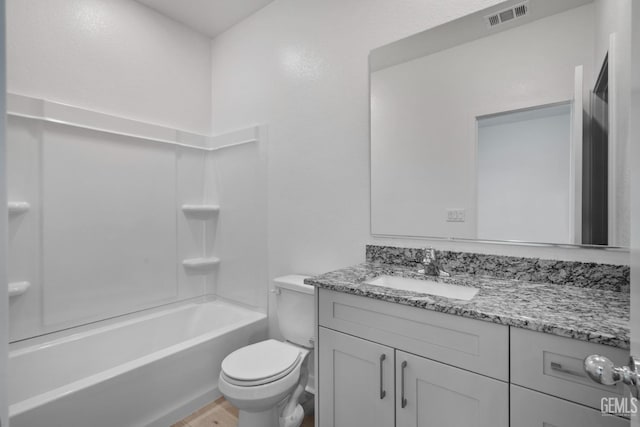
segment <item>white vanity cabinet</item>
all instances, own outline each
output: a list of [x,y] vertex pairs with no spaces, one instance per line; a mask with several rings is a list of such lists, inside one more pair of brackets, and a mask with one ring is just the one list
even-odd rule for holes
[[447,426],[464,426],[495,427],[508,425],[508,385],[503,382],[457,368],[326,328],[319,327],[319,339],[322,344],[319,349],[320,376],[319,389],[319,425],[323,427],[357,426],[376,427],[404,426],[408,427]]
[[[470,425],[481,427],[508,427],[509,394],[508,383],[501,378],[508,378],[508,327],[346,294],[319,289],[318,378],[318,421],[320,427],[384,426],[416,427],[421,426],[456,427]],[[499,379],[479,374],[478,370],[493,372]]]
[[479,427],[621,427],[629,425],[629,420],[618,416],[602,416],[599,404],[603,398],[623,398],[628,396],[622,385],[604,386],[591,381],[582,370],[582,362],[588,354],[600,354],[608,357],[618,366],[625,365],[630,352],[618,348],[457,316],[350,294],[318,289],[317,295],[318,341],[318,406],[317,421],[319,427],[419,427],[423,426],[450,427],[470,426]]

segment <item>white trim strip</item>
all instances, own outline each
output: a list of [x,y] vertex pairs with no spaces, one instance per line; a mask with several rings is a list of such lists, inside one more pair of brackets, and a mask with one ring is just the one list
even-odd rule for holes
[[[8,94],[7,116],[16,117],[61,125],[130,138],[134,138],[144,141],[172,145],[187,149],[191,149],[209,152],[254,142],[258,142],[257,133],[257,126],[223,135],[211,136],[197,134],[144,122],[111,115],[51,101],[15,94]],[[223,145],[218,144],[223,141],[227,143]]]
[[254,138],[255,139],[249,139],[242,141],[234,143],[227,144],[212,148],[206,149],[209,151],[216,151],[241,145],[248,144],[246,143],[258,142],[258,139]]
[[139,139],[150,142],[168,144],[178,146],[185,148],[207,151],[211,151],[212,150],[207,148],[188,144],[184,144],[179,142],[146,136],[111,130],[61,120],[45,117],[41,117],[7,111],[7,115],[11,117],[17,117],[40,121],[48,123],[60,124],[66,126],[110,134],[120,136]]

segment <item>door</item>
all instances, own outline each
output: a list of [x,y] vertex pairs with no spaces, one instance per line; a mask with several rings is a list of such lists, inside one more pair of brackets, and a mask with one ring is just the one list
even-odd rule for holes
[[394,352],[391,348],[325,328],[319,327],[319,364],[318,368],[319,394],[319,427],[351,427],[356,426],[379,427],[394,427]]
[[610,189],[611,180],[609,174],[609,138],[610,134],[609,129],[609,65],[608,56],[606,56],[601,67],[595,86],[591,95],[590,105],[591,115],[589,137],[584,141],[583,172],[583,201],[582,218],[583,226],[581,243],[585,244],[602,245],[614,244],[609,238],[609,223],[615,219],[609,217],[609,201]]
[[408,427],[425,427],[429,426],[448,427],[472,426],[479,427],[507,427],[509,410],[508,384],[477,374],[400,351],[396,351],[396,412],[397,426]]

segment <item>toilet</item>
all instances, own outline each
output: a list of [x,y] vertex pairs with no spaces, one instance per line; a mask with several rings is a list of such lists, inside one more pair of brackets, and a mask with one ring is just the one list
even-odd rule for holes
[[279,327],[285,341],[270,339],[243,347],[228,355],[222,362],[219,380],[219,390],[227,400],[239,409],[239,427],[299,427],[305,414],[298,400],[307,386],[309,372],[313,368],[308,364],[313,352],[314,320],[314,287],[302,282],[308,276],[296,275],[289,275],[274,279],[276,299],[276,309]]

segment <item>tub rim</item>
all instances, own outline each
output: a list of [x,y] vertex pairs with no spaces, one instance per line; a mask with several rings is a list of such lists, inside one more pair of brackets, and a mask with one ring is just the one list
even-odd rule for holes
[[172,345],[99,372],[27,398],[9,405],[9,418],[15,416],[75,393],[95,384],[107,381],[121,375],[175,354],[254,323],[267,319],[267,315],[260,311],[255,311],[229,301],[218,299],[209,299],[200,302],[189,301],[185,304],[152,313],[134,313],[139,315],[128,319],[60,337],[41,343],[10,351],[9,357],[27,354],[54,345],[70,341],[75,341],[84,337],[115,329],[135,323],[159,317],[166,314],[187,309],[196,305],[211,303],[220,303],[247,311],[247,317],[211,331]]

